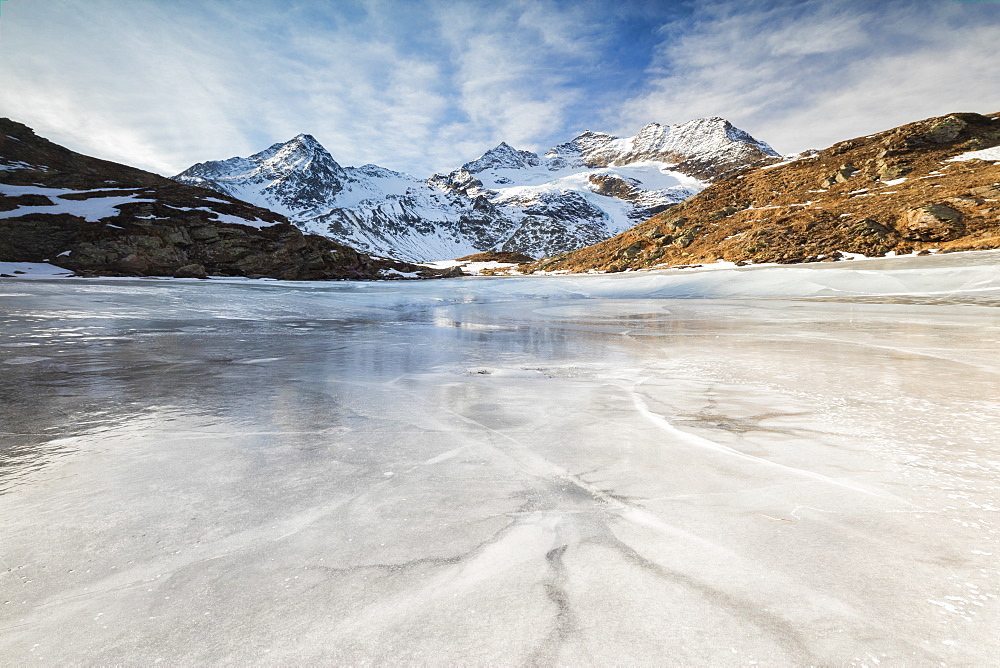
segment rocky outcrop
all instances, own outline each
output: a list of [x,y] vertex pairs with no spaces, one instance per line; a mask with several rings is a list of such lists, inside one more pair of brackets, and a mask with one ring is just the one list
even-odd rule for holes
[[968,153],[1000,145],[1000,114],[957,113],[909,124],[873,135],[841,142],[827,149],[731,174],[684,202],[607,241],[520,267],[518,271],[610,271],[688,265],[721,260],[742,263],[835,261],[849,254],[880,255],[1000,248],[1000,162],[977,159]]
[[840,166],[837,171],[830,175],[820,182],[821,187],[828,188],[840,183],[846,183],[859,169],[852,164],[848,163]]
[[458,258],[457,261],[474,262],[489,262],[512,263],[519,264],[533,261],[535,258],[522,254],[513,252],[489,251]]
[[641,189],[638,182],[633,179],[629,179],[613,174],[602,174],[598,173],[588,175],[588,181],[593,185],[594,190],[597,194],[615,197],[628,201],[636,201],[641,195]]
[[385,259],[374,258],[320,236],[305,234],[281,215],[206,189],[184,185],[137,169],[84,156],[37,137],[28,127],[0,118],[0,261],[48,262],[87,276],[168,276],[201,278],[211,275],[260,277],[297,280],[415,277],[441,277],[443,272]]

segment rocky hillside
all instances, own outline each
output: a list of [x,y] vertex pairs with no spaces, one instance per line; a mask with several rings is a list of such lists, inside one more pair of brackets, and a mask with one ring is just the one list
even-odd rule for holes
[[292,279],[377,278],[408,276],[439,276],[443,273],[394,261],[375,259],[323,237],[305,234],[281,215],[205,189],[183,185],[148,172],[79,154],[36,136],[30,128],[8,119],[0,119],[0,261],[48,262],[84,275],[204,277],[208,274]]
[[537,257],[580,247],[606,239],[700,191],[707,182],[731,170],[776,155],[770,147],[718,117],[669,126],[650,123],[635,136],[624,138],[589,131],[540,155],[501,144],[448,174],[435,174],[425,181],[374,165],[343,167],[312,136],[303,134],[248,157],[198,163],[173,178],[182,183],[203,186],[282,213],[304,230],[368,251],[415,261],[441,260],[483,251],[516,252]]
[[744,263],[834,261],[851,252],[870,256],[1000,248],[1000,119],[1000,114],[957,113],[909,124],[873,135],[844,141],[824,150],[772,161],[765,166],[728,175],[690,199],[607,241],[520,267],[522,271],[614,271],[721,261]]

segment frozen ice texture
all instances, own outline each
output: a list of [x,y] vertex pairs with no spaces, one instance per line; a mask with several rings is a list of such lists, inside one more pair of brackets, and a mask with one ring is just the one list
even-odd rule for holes
[[995,255],[972,254],[804,267],[661,274],[379,283],[310,283],[59,279],[0,279],[0,656],[8,663],[466,664],[868,665],[989,664],[999,655],[1000,321]]

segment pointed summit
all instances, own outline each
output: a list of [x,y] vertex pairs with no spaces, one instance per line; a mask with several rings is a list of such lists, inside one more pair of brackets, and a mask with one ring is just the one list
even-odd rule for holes
[[499,145],[483,154],[480,158],[464,164],[461,169],[471,173],[475,173],[490,169],[517,169],[536,166],[542,163],[540,157],[533,152],[515,149],[505,142],[501,142]]
[[573,165],[582,166],[587,165],[586,156],[594,152],[605,148],[621,138],[602,132],[596,132],[588,129],[567,142],[558,145],[548,150],[544,155],[551,161],[558,161],[554,164],[560,166]]
[[180,182],[210,187],[236,197],[254,199],[247,194],[255,190],[265,192],[271,207],[287,214],[315,208],[341,190],[348,177],[345,171],[322,145],[310,134],[302,133],[285,142],[276,143],[266,149],[247,158],[232,158],[228,160],[200,163],[172,178]]
[[277,147],[276,151],[262,162],[262,166],[267,163],[277,172],[285,172],[291,170],[303,171],[320,169],[333,173],[342,173],[342,169],[332,156],[311,134],[300,134],[285,143],[272,146],[267,152]]

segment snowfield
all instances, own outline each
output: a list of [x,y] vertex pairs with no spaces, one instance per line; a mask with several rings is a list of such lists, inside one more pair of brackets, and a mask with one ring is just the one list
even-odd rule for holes
[[1000,251],[803,265],[616,274],[397,282],[319,282],[0,278],[0,557],[0,656],[10,663],[172,663],[557,665],[989,665],[1000,655],[1000,437]]

